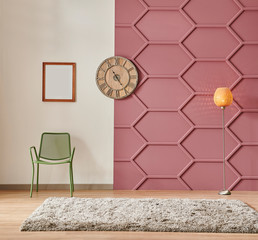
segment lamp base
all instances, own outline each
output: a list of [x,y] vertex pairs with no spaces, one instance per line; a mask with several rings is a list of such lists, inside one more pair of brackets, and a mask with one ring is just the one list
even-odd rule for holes
[[231,195],[231,192],[228,190],[223,190],[218,193],[220,195]]

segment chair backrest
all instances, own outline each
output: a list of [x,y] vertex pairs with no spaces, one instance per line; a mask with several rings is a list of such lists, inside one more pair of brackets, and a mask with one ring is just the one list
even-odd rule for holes
[[49,160],[62,160],[70,157],[71,155],[71,151],[70,134],[68,133],[54,133],[46,132],[41,135],[41,140],[39,152],[39,158],[41,158]]

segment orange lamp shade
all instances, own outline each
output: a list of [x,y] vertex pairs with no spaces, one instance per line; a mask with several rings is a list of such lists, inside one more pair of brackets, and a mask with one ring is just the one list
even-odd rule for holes
[[223,87],[221,88],[217,88],[214,94],[214,101],[217,106],[221,107],[225,107],[231,105],[231,104],[233,100],[233,96],[229,88]]

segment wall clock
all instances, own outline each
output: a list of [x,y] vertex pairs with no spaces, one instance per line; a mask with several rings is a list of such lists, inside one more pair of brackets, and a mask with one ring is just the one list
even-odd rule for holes
[[101,63],[97,70],[96,75],[96,82],[98,87],[103,94],[108,97],[114,99],[121,99],[127,97],[132,94],[136,87],[138,82],[138,75],[137,70],[133,63],[129,60],[123,57],[118,56],[114,56],[106,59]]

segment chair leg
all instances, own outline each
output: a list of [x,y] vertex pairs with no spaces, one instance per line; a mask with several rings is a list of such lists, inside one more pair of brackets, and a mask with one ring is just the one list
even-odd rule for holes
[[72,162],[71,164],[71,169],[72,183],[72,190],[74,193],[74,184],[73,171]]
[[34,163],[32,163],[32,179],[30,191],[30,199],[32,196],[33,189],[34,179]]
[[72,180],[72,173],[71,162],[69,166],[69,170],[70,184],[70,196],[73,197],[73,194],[72,183],[73,185]]
[[36,188],[36,192],[38,192],[38,188],[39,176],[39,165],[37,162],[37,181]]

